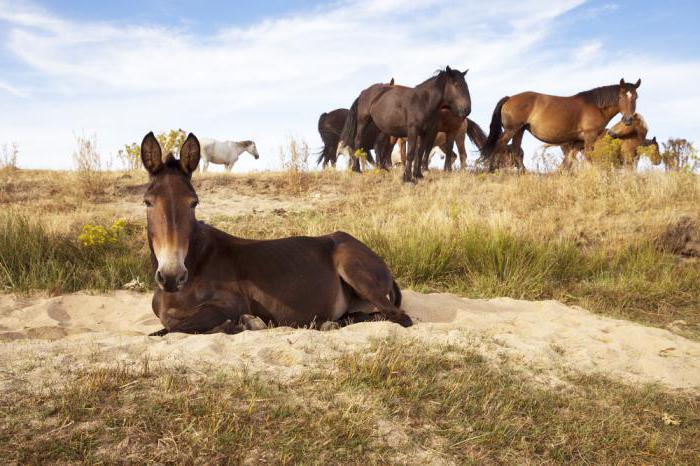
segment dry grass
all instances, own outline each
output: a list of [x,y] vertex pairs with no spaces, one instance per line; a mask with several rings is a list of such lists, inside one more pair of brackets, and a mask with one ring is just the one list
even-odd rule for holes
[[262,381],[240,373],[222,373],[204,377],[191,372],[150,368],[146,360],[140,369],[113,368],[67,375],[64,387],[47,387],[43,393],[15,391],[5,394],[0,402],[0,457],[21,464],[79,462],[275,464],[378,464],[474,463],[563,464],[691,464],[700,461],[697,446],[700,442],[700,400],[689,396],[664,394],[651,387],[630,388],[599,377],[572,378],[570,388],[553,390],[531,385],[506,366],[496,368],[466,349],[446,346],[427,349],[412,342],[382,341],[362,354],[350,354],[338,361],[335,368],[310,373],[287,383]]
[[[425,291],[450,291],[473,297],[508,296],[529,299],[558,299],[604,313],[663,326],[684,319],[683,334],[700,336],[700,263],[677,252],[698,250],[687,245],[697,240],[698,234],[685,230],[698,222],[697,206],[700,201],[700,179],[693,174],[589,170],[571,174],[495,175],[433,172],[417,186],[400,183],[400,173],[370,172],[360,176],[345,172],[298,172],[291,180],[288,172],[245,175],[195,175],[195,183],[203,208],[238,195],[296,201],[302,208],[294,213],[279,209],[242,215],[227,215],[225,210],[204,219],[238,236],[268,238],[297,234],[321,235],[341,228],[359,237],[385,258],[403,286]],[[0,203],[9,208],[11,217],[24,212],[48,234],[49,242],[56,238],[71,243],[84,223],[110,224],[124,213],[116,206],[130,205],[131,221],[143,227],[141,196],[147,179],[144,173],[109,173],[103,193],[93,201],[79,194],[69,173],[19,171],[10,176],[0,172]],[[126,254],[145,254],[143,231],[134,230]],[[147,282],[151,274],[144,257],[131,257],[128,264],[143,263],[145,269],[129,272]],[[335,200],[304,210],[306,199],[331,193]],[[14,286],[0,277],[0,286],[27,291],[42,284],[39,276],[30,286]],[[55,291],[68,291],[95,284],[77,280]],[[14,254],[17,246],[8,241],[0,254]],[[84,276],[101,272],[91,264]],[[683,224],[683,235],[673,233]]]

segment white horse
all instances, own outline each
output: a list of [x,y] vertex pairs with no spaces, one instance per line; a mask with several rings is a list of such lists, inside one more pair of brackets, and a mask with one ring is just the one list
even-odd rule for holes
[[240,141],[219,141],[207,138],[199,138],[202,163],[201,168],[203,173],[207,171],[209,163],[225,165],[226,172],[230,172],[233,166],[243,152],[249,152],[256,160],[260,158],[255,144],[252,140]]

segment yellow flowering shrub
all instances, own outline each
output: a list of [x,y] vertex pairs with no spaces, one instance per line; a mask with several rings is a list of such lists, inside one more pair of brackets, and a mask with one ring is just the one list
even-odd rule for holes
[[99,247],[119,244],[124,237],[127,224],[126,220],[120,219],[113,222],[111,226],[107,227],[100,225],[85,224],[78,238],[81,245],[85,247]]

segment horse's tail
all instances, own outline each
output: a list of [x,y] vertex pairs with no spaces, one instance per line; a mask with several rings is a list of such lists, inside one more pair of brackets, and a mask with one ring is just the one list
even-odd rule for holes
[[326,159],[326,154],[327,148],[326,150],[325,134],[325,130],[323,126],[323,123],[328,113],[325,112],[320,115],[318,122],[317,128],[320,135],[324,143],[324,146],[317,159],[316,164],[318,165]]
[[487,136],[481,127],[474,121],[468,118],[467,119],[467,135],[471,142],[480,150],[481,150],[485,143]]
[[359,97],[355,99],[355,100],[351,106],[342,131],[341,134],[341,139],[345,145],[353,148],[357,130],[357,116]]
[[501,111],[504,104],[509,98],[509,96],[504,96],[497,104],[494,110],[491,121],[489,134],[485,142],[481,148],[482,157],[486,159],[490,159],[497,145],[497,143],[503,131],[502,124],[502,116]]
[[400,289],[398,285],[395,280],[392,280],[392,289],[390,295],[390,300],[394,306],[399,307],[401,306],[402,298],[402,294]]

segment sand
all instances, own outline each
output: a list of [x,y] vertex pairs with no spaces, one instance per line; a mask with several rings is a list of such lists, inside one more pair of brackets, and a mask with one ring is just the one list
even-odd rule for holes
[[655,383],[664,389],[700,392],[700,342],[687,339],[667,330],[601,316],[554,301],[529,302],[504,298],[485,300],[467,299],[448,294],[424,294],[404,291],[404,307],[417,324],[406,329],[387,322],[363,323],[325,332],[301,329],[280,328],[232,335],[195,335],[173,334],[162,337],[147,337],[148,333],[161,328],[150,309],[151,294],[119,291],[108,295],[80,293],[48,298],[23,298],[11,295],[0,295],[0,391],[12,390],[30,385],[53,384],[68,372],[97,366],[118,364],[140,366],[147,360],[150,366],[182,367],[205,374],[233,368],[280,379],[293,378],[308,369],[328,365],[343,352],[368,350],[375,339],[392,338],[414,338],[429,346],[448,343],[480,352],[496,364],[522,370],[536,381],[547,383],[565,383],[564,375],[574,373],[601,374],[629,384]]

